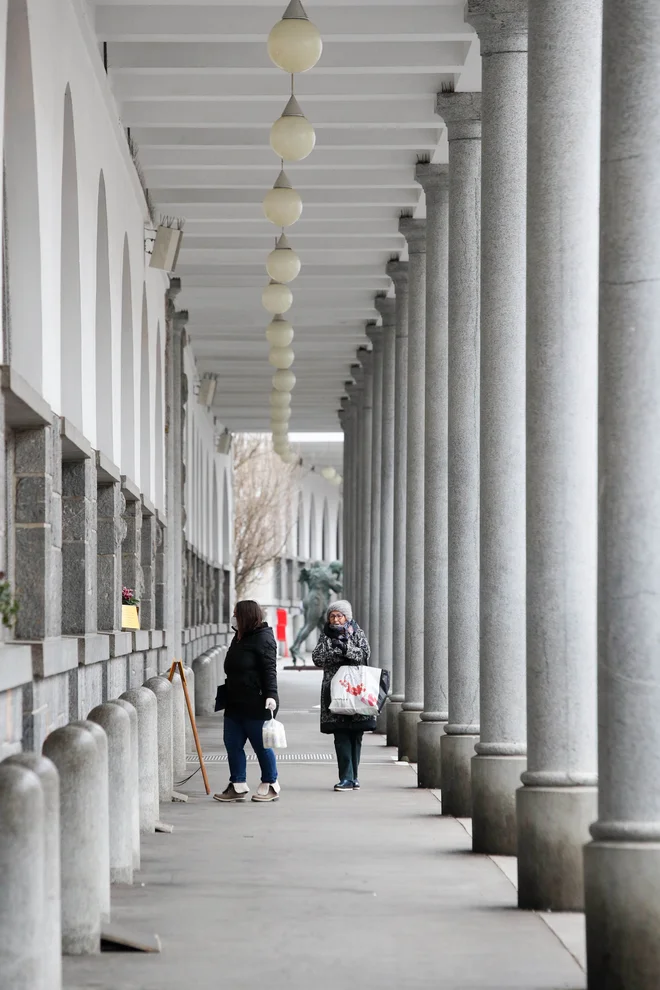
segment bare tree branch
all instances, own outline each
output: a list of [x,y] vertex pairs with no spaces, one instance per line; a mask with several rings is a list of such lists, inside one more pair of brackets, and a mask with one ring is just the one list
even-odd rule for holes
[[283,554],[291,530],[295,467],[284,464],[271,449],[269,441],[263,435],[239,434],[234,437],[234,554],[236,593],[239,598],[244,597],[250,585],[259,578],[267,566]]

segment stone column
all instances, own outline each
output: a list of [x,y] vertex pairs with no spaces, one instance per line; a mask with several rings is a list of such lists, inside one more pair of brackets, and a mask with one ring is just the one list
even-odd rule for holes
[[408,276],[409,262],[391,261],[387,267],[387,274],[393,279],[396,295],[395,376],[394,460],[393,541],[393,592],[392,647],[393,659],[391,696],[388,705],[388,726],[387,741],[390,746],[399,746],[399,718],[405,696],[405,611],[406,589],[406,488],[407,466],[407,406],[408,360]]
[[479,732],[479,351],[480,347],[479,313],[481,154],[481,94],[466,93],[438,94],[437,111],[447,125],[449,146],[448,387],[448,721],[442,741],[442,813],[467,818],[472,814],[471,763]]
[[362,483],[362,432],[360,427],[361,421],[362,391],[361,378],[362,368],[358,365],[351,365],[350,370],[353,380],[346,387],[351,400],[353,441],[352,446],[352,497],[353,535],[351,597],[354,615],[357,621],[362,625],[361,604],[361,596],[362,590],[361,575],[362,537],[360,522]]
[[423,163],[417,165],[415,176],[424,189],[426,197],[426,303],[424,475],[424,595],[426,603],[424,625],[424,709],[418,727],[418,782],[421,787],[441,788],[441,742],[448,717],[448,588],[447,505],[448,491],[448,242],[448,165]]
[[382,651],[379,638],[380,622],[380,551],[381,529],[381,473],[382,451],[383,377],[383,351],[382,330],[374,323],[368,323],[365,331],[372,343],[373,367],[373,404],[371,446],[371,498],[370,521],[370,565],[369,630],[372,662],[374,666],[382,667]]
[[351,511],[350,507],[351,491],[351,416],[348,396],[342,396],[340,401],[341,409],[338,414],[344,436],[343,453],[343,523],[342,527],[343,537],[342,557],[343,569],[342,579],[343,583],[343,593],[348,596],[350,592],[350,574],[351,532]]
[[424,408],[425,342],[426,220],[407,218],[400,219],[399,228],[406,238],[409,252],[407,424],[405,599],[405,662],[405,698],[399,718],[399,757],[417,763],[417,727],[423,707],[424,629],[426,606],[424,598],[424,435],[425,415]]
[[121,608],[122,604],[122,558],[121,549],[126,527],[123,519],[126,503],[119,483],[98,484],[97,491],[97,622],[99,631],[112,632],[120,630],[122,626]]
[[[381,445],[380,504],[377,537],[380,541],[379,552],[379,588],[378,633],[379,666],[392,672],[393,664],[393,551],[394,529],[394,478],[395,366],[396,328],[394,299],[382,296],[376,298],[375,302],[382,319],[381,344]],[[389,702],[386,716],[388,736],[390,723]]]
[[62,634],[67,635],[81,636],[97,631],[97,546],[96,523],[96,462],[87,457],[83,460],[64,462],[62,466]]
[[516,792],[526,761],[525,663],[526,659],[525,442],[525,392],[526,188],[527,0],[508,0],[504,13],[501,0],[468,0],[468,19],[479,33],[483,60],[481,335],[481,464],[480,679],[481,735],[472,764],[473,816],[473,850],[481,853],[514,855],[516,851]]
[[588,990],[652,990],[660,985],[660,942],[656,920],[660,917],[660,670],[658,647],[660,640],[660,535],[659,380],[660,244],[660,118],[657,111],[660,88],[660,22],[654,0],[605,0],[603,28],[600,273],[598,599],[598,722],[599,784],[598,819],[591,829],[593,841],[585,850]]
[[[529,0],[527,295],[527,714],[528,767],[517,795],[519,906],[526,909],[561,911],[583,910],[583,848],[597,812],[596,647],[598,327],[600,110],[602,0],[586,0],[577,7]],[[579,65],[580,86],[576,88],[574,72]]]
[[361,464],[361,503],[359,513],[360,543],[361,552],[360,563],[360,580],[361,590],[359,623],[364,629],[369,639],[371,638],[371,627],[370,622],[371,608],[371,517],[373,454],[372,444],[374,379],[372,353],[362,346],[358,349],[357,356],[362,368],[362,379],[363,385],[360,430]]
[[125,534],[122,544],[122,578],[125,586],[133,589],[137,598],[141,599],[143,587],[143,580],[141,564],[141,543],[142,511],[141,502],[132,499],[129,501],[127,494],[126,507],[124,514]]
[[182,658],[182,624],[183,618],[182,595],[183,545],[183,465],[182,461],[183,439],[183,342],[188,314],[184,311],[174,312],[173,299],[180,288],[179,280],[172,280],[172,286],[168,294],[166,350],[166,422],[165,467],[167,527],[165,531],[166,583],[167,591],[167,646],[171,657]]

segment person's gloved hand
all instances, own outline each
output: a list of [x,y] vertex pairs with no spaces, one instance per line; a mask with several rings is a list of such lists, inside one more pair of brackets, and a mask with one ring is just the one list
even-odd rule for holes
[[265,708],[270,711],[274,712],[277,707],[277,703],[275,699],[267,698],[265,704]]

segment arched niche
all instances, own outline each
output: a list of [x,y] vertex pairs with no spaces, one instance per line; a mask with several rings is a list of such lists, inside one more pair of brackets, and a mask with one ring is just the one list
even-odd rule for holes
[[217,467],[214,463],[213,470],[212,516],[212,523],[211,527],[212,533],[212,546],[211,555],[212,559],[215,563],[220,562],[221,558],[220,539],[220,513],[218,483],[217,472]]
[[104,176],[101,170],[99,177],[97,201],[96,276],[95,346],[96,428],[97,447],[111,459],[115,459],[114,444],[113,405],[113,352],[109,255],[108,226],[106,191]]
[[76,144],[71,89],[67,86],[64,99],[61,208],[60,331],[60,354],[61,414],[82,430],[82,348],[79,203]]
[[122,267],[121,349],[121,465],[124,473],[131,479],[135,479],[135,402],[134,347],[132,299],[132,288],[128,239],[126,235],[124,241]]
[[43,392],[43,352],[40,217],[32,60],[27,0],[8,0],[4,116],[4,198],[5,204],[4,251],[6,281],[4,288],[5,358],[38,392]]
[[163,383],[160,321],[157,326],[156,341],[156,376],[154,425],[155,461],[155,504],[160,508],[164,508],[164,441],[165,443],[163,408]]
[[147,300],[146,286],[144,284],[142,298],[140,376],[140,490],[150,497],[152,492],[151,473],[151,446],[152,434],[151,411],[152,407],[150,386],[151,380],[150,367],[148,309]]

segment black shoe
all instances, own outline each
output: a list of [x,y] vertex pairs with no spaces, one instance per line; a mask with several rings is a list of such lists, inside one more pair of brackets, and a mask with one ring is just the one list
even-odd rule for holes
[[340,780],[338,784],[335,784],[335,791],[353,791],[353,780]]
[[360,784],[359,780],[355,779],[353,782],[353,789],[355,790],[359,790],[360,788]]

